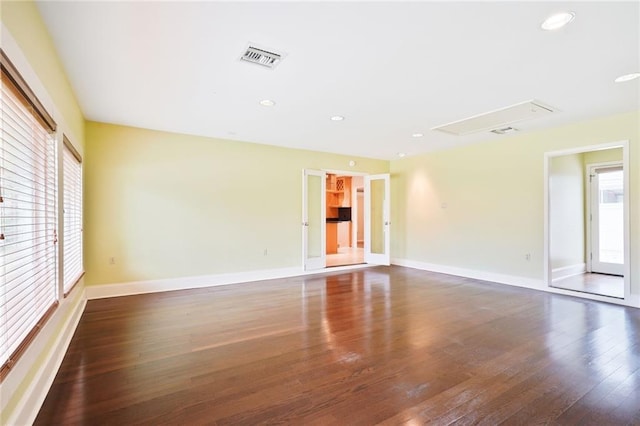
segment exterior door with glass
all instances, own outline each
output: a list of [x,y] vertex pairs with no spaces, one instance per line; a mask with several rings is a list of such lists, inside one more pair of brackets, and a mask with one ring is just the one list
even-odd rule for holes
[[624,184],[622,164],[608,164],[606,165],[591,165],[589,169],[590,193],[590,260],[591,272],[602,273],[622,276],[624,271]]

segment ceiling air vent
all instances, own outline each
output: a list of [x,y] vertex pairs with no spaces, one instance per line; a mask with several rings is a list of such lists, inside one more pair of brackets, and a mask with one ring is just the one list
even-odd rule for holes
[[530,100],[500,109],[481,114],[443,125],[432,128],[432,130],[437,130],[447,133],[461,136],[473,133],[490,130],[501,135],[498,131],[509,128],[513,129],[504,132],[516,131],[509,125],[514,123],[546,116],[555,112],[558,110],[543,103],[537,100]]
[[490,132],[501,135],[511,133],[517,132],[519,130],[508,125],[508,127],[501,128],[499,129],[494,129]]
[[283,55],[281,54],[269,51],[249,45],[243,54],[241,60],[260,65],[273,69],[277,66],[283,57]]

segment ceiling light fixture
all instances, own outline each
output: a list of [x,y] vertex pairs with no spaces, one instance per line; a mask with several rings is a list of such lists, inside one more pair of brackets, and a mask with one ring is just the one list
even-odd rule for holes
[[618,83],[629,81],[639,78],[640,78],[640,72],[633,72],[635,73],[626,74],[618,77],[614,80],[617,84]]
[[398,155],[398,157],[402,158],[406,156],[406,153],[402,152],[400,152],[396,155]]
[[342,116],[336,115],[329,118],[333,121],[343,121],[345,118]]
[[271,100],[267,99],[259,101],[260,105],[267,107],[271,107],[275,105],[275,102]]
[[422,133],[413,133],[412,136],[414,138],[419,138],[424,136],[424,134]]
[[551,31],[559,29],[563,27],[572,21],[575,17],[575,12],[561,12],[550,16],[541,23],[541,28],[546,31]]

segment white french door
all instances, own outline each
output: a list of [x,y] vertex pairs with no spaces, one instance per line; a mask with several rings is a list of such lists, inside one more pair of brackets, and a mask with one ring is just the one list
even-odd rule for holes
[[624,276],[624,190],[623,168],[621,163],[618,164],[594,165],[589,167],[590,197],[590,267],[591,272]]
[[303,253],[304,269],[309,270],[322,269],[326,267],[326,233],[325,229],[326,215],[326,199],[325,195],[326,179],[326,173],[322,171],[310,170],[303,170],[303,204],[302,208],[303,248]]
[[365,263],[384,265],[390,265],[390,174],[380,174],[376,175],[365,176],[364,199],[364,206],[365,210],[364,219],[364,249]]

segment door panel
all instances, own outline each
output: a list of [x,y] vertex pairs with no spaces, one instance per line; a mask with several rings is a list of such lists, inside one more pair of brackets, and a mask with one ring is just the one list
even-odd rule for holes
[[591,271],[622,276],[624,272],[624,200],[623,170],[621,166],[593,167],[590,172],[591,224]]
[[380,175],[365,176],[364,206],[365,212],[365,262],[373,264],[390,265],[390,174],[382,174]]
[[304,170],[303,177],[303,214],[302,223],[303,245],[303,261],[305,270],[321,269],[326,267],[326,233],[325,228],[326,224],[325,193],[325,172],[312,170]]

